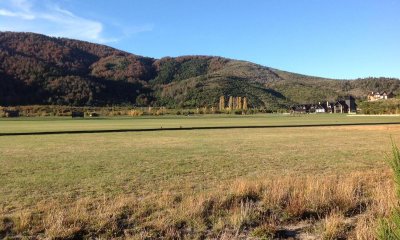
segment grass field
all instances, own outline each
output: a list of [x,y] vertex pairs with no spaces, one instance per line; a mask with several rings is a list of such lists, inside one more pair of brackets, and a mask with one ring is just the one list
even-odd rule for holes
[[363,116],[359,117],[355,115],[351,116],[338,114],[332,115],[325,114],[321,115],[312,114],[295,116],[276,114],[263,114],[242,116],[228,115],[209,115],[177,116],[141,117],[134,117],[78,119],[74,120],[70,118],[24,118],[12,119],[0,118],[0,133],[27,132],[56,131],[95,130],[126,129],[133,129],[164,128],[173,127],[177,128],[181,127],[185,128],[190,127],[247,126],[277,126],[281,125],[334,124],[363,123],[373,123],[400,122],[400,116]]
[[[47,225],[40,215],[51,216],[73,206],[93,216],[93,203],[100,202],[116,207],[110,203],[122,202],[144,215],[138,216],[134,213],[121,211],[135,227],[128,225],[115,228],[135,229],[131,235],[141,239],[153,228],[157,237],[185,235],[168,233],[168,228],[163,232],[160,226],[176,226],[184,217],[192,219],[197,217],[176,214],[179,205],[208,194],[226,196],[238,182],[257,183],[280,180],[292,184],[291,179],[313,178],[337,184],[336,179],[344,179],[356,173],[373,179],[388,178],[387,164],[384,159],[386,154],[390,153],[390,137],[400,143],[400,125],[354,126],[258,129],[234,129],[186,131],[149,132],[26,136],[0,136],[0,215],[4,220],[0,233],[11,235],[20,234],[30,236],[70,237],[88,233],[94,217],[89,220],[76,219],[71,223],[62,221],[69,218],[63,215],[59,228],[51,221]],[[74,129],[147,128],[159,126],[200,126],[306,124],[326,123],[383,122],[395,122],[397,117],[353,117],[324,115],[299,117],[277,116],[198,117],[77,120],[55,119],[0,120],[0,132],[33,132],[37,131]],[[211,229],[206,223],[185,221],[184,226],[209,237],[220,238],[221,229],[231,229],[245,234],[245,228],[235,229],[235,220],[230,220],[225,223],[217,222],[226,219],[225,214],[219,220],[214,216]],[[127,236],[126,232],[119,232],[110,227],[106,216],[105,231],[97,234],[107,236]],[[182,217],[173,221],[169,218],[172,213]],[[240,213],[246,202],[237,202]],[[14,222],[11,228],[5,228],[7,220]]]

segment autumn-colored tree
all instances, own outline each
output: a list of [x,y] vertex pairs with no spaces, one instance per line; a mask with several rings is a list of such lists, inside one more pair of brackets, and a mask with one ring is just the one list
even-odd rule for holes
[[243,98],[239,97],[237,99],[237,109],[241,110],[242,108],[242,99]]
[[243,110],[247,111],[248,110],[248,106],[247,99],[245,96],[243,99]]
[[219,110],[222,111],[225,109],[225,100],[224,96],[220,96],[219,103]]
[[229,97],[228,108],[230,111],[233,110],[233,97],[231,96]]

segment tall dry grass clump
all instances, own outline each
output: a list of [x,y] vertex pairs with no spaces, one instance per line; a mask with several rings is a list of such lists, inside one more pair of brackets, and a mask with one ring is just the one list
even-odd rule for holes
[[70,201],[55,200],[38,204],[22,214],[17,211],[0,214],[4,216],[0,225],[0,239],[9,236],[23,236],[41,238],[117,238],[152,239],[234,238],[241,239],[252,236],[256,239],[279,237],[285,237],[287,226],[294,227],[302,221],[315,227],[306,229],[319,238],[334,239],[342,236],[353,239],[376,239],[377,218],[388,216],[396,193],[387,189],[393,184],[388,173],[376,172],[352,173],[347,176],[310,176],[306,177],[284,176],[274,179],[261,179],[253,181],[238,180],[229,185],[222,185],[220,189],[202,193],[185,192],[179,193],[168,192],[145,196],[123,195],[119,197],[112,196],[99,199],[87,198]]
[[345,220],[346,219],[343,213],[344,212],[337,211],[333,211],[323,220],[324,230],[322,234],[324,240],[329,240],[342,239],[346,238],[346,232],[347,232]]
[[395,190],[396,196],[395,207],[391,212],[389,217],[385,219],[381,220],[378,231],[378,235],[379,239],[384,240],[391,240],[400,239],[400,208],[399,204],[400,196],[400,153],[398,148],[392,141],[392,157],[389,162],[392,170],[395,184]]

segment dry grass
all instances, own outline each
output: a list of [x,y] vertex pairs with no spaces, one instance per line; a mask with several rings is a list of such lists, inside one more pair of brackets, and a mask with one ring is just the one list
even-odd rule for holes
[[[363,215],[358,218],[352,234],[350,234],[350,239],[364,240],[375,239],[377,238],[376,233],[378,225],[378,223],[377,219],[381,216],[387,216],[385,215],[379,215],[379,210],[375,209],[372,205],[367,213],[368,214]],[[385,207],[389,210],[391,205],[387,206],[382,206],[381,204],[381,207]]]
[[256,239],[283,235],[285,231],[282,226],[294,225],[303,220],[316,226],[320,224],[323,228],[315,228],[310,234],[328,239],[350,238],[359,239],[375,239],[376,220],[380,217],[387,216],[396,200],[394,195],[389,173],[367,172],[369,173],[354,173],[346,177],[328,176],[324,178],[318,177],[285,177],[275,180],[237,181],[227,188],[222,188],[211,193],[185,196],[165,193],[160,196],[149,196],[140,200],[133,196],[124,195],[116,198],[91,199],[87,198],[68,203],[49,201],[39,203],[29,211],[17,211],[8,214],[2,218],[1,236],[23,235],[56,238],[91,237],[148,239],[155,238],[175,239],[208,238],[222,239],[235,238],[239,239],[251,236]]
[[[390,135],[399,140],[400,126],[384,127],[345,127],[294,129],[259,129],[219,131],[189,131],[157,133],[140,133],[12,137],[0,139],[0,239],[4,237],[70,238],[195,239],[261,239],[286,236],[294,233],[299,238],[306,234],[317,239],[343,234],[350,239],[374,239],[378,218],[390,215],[392,206],[396,203],[391,175],[381,154],[390,151]],[[371,149],[371,138],[375,147]]]
[[346,233],[347,229],[345,221],[345,217],[343,213],[344,212],[337,211],[333,211],[324,219],[323,224],[324,224],[323,239],[329,240],[342,239],[346,238]]
[[[286,129],[261,129],[218,131],[189,131],[154,133],[85,134],[79,135],[0,137],[0,209],[7,208],[11,210],[23,206],[28,207],[37,202],[48,199],[98,197],[135,193],[140,196],[168,191],[177,194],[189,195],[193,192],[213,191],[220,185],[227,185],[238,179],[272,179],[293,174],[302,176],[315,174],[321,176],[336,174],[343,175],[356,171],[388,168],[382,157],[382,153],[390,151],[390,142],[389,135],[400,136],[400,127],[386,131],[368,129],[363,131],[349,127],[344,129],[332,128]],[[375,146],[371,148],[370,138],[374,140]]]

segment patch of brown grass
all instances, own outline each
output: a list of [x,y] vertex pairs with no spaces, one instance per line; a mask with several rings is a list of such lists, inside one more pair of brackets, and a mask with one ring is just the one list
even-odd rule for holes
[[374,215],[377,214],[373,211],[377,209],[375,209],[372,207],[370,212],[368,212],[368,214],[363,215],[358,218],[353,231],[349,238],[352,239],[363,240],[376,239],[377,223],[377,216],[381,216],[379,215]]
[[346,230],[347,232],[345,221],[345,217],[342,212],[337,211],[333,211],[335,212],[331,212],[328,216],[327,215],[323,222],[324,227],[323,232],[323,239],[328,240],[342,239],[346,237]]
[[295,224],[300,221],[306,221],[316,225],[321,224],[321,228],[316,227],[314,233],[327,239],[336,239],[342,237],[357,239],[375,239],[376,218],[389,215],[395,199],[389,173],[371,172],[367,173],[354,173],[345,177],[332,176],[320,177],[286,177],[253,181],[241,180],[236,181],[229,187],[222,187],[218,191],[200,194],[176,195],[166,192],[160,195],[149,196],[142,198],[126,195],[115,198],[92,199],[86,198],[71,202],[46,201],[38,204],[30,210],[3,213],[3,226],[0,226],[0,237],[20,235],[31,237],[60,238],[87,237],[103,237],[107,238],[122,237],[141,239],[160,238],[169,239],[200,238],[214,238],[225,239],[243,236],[268,237],[276,235],[281,226]]

